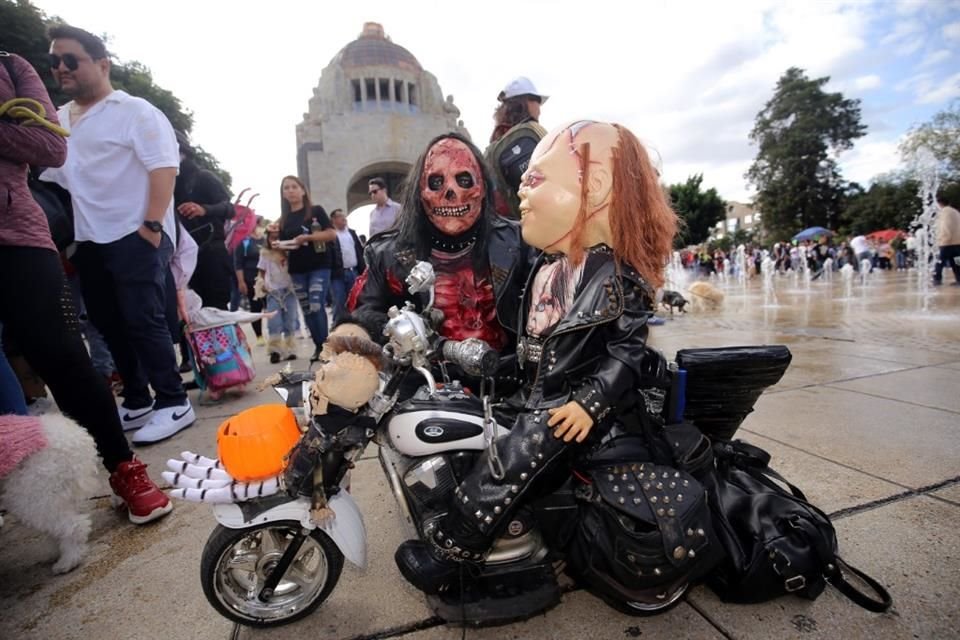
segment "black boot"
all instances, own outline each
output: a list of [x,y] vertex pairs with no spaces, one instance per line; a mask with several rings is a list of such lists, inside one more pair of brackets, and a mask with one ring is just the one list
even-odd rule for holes
[[489,546],[489,541],[457,513],[454,512],[445,517],[429,541],[411,540],[402,543],[395,553],[395,560],[403,576],[414,586],[428,595],[459,590],[461,583],[461,572],[466,570],[462,563],[480,563]]

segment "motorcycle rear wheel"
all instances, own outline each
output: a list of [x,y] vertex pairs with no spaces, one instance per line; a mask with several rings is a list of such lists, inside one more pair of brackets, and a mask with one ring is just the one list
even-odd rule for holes
[[259,594],[268,576],[300,528],[300,523],[293,521],[276,521],[244,529],[233,529],[217,526],[211,534],[204,548],[201,563],[201,584],[208,602],[225,618],[246,626],[263,628],[284,625],[310,614],[328,597],[337,583],[342,570],[344,557],[336,545],[323,531],[316,529],[310,532],[290,566],[267,601],[261,601]]

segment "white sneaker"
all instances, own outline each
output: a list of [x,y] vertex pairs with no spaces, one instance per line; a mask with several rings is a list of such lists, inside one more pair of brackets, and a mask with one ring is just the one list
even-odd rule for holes
[[196,417],[192,406],[188,400],[184,405],[163,408],[155,410],[146,425],[134,434],[132,440],[134,444],[146,444],[158,442],[166,439],[194,424]]
[[118,412],[122,426],[124,431],[136,430],[142,427],[149,422],[154,413],[152,405],[144,408],[136,409],[129,409],[121,405],[118,408]]

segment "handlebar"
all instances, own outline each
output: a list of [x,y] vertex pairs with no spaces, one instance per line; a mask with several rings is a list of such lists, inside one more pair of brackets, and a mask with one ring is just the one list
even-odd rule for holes
[[496,351],[479,338],[469,338],[462,341],[447,340],[443,342],[440,350],[443,359],[457,365],[466,373],[473,376],[490,376],[494,374],[499,362],[499,357]]

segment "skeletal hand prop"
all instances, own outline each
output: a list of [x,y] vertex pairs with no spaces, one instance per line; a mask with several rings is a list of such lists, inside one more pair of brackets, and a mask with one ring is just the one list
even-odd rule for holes
[[219,460],[208,458],[192,452],[186,451],[181,453],[180,459],[168,459],[167,464],[168,471],[161,472],[162,477],[175,488],[169,491],[170,497],[195,502],[220,503],[235,503],[276,494],[282,489],[280,475],[265,480],[252,482],[238,482],[225,470]]
[[549,410],[550,418],[547,425],[554,428],[554,437],[561,438],[568,443],[575,439],[577,443],[581,443],[585,440],[593,426],[594,421],[578,402],[571,401],[558,408]]

